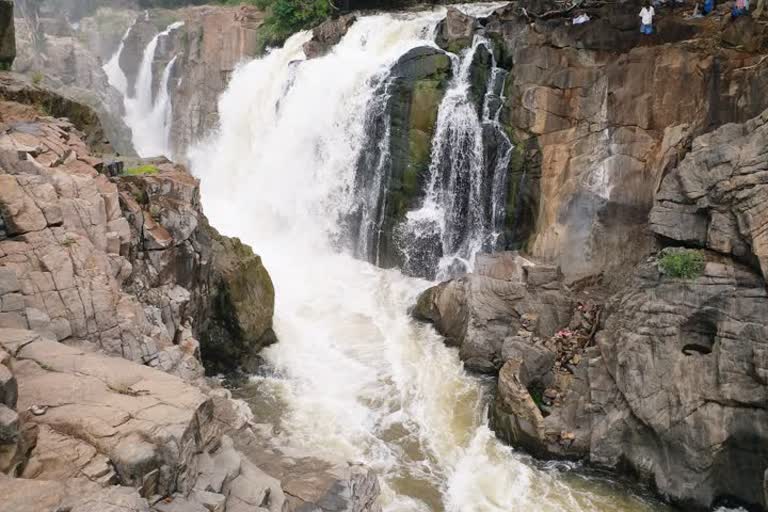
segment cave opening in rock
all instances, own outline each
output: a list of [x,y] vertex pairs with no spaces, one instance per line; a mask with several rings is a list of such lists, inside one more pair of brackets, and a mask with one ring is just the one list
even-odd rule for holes
[[688,319],[683,325],[680,332],[680,338],[682,345],[682,351],[686,356],[697,355],[706,355],[711,353],[717,338],[717,319],[714,312],[708,309],[704,309],[699,311]]

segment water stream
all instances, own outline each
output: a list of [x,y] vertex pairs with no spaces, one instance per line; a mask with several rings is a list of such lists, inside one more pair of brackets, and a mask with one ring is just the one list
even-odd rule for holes
[[[420,292],[432,283],[404,275],[398,269],[384,270],[340,251],[334,241],[340,234],[339,219],[354,201],[355,169],[366,138],[365,115],[389,69],[399,56],[413,47],[432,44],[433,28],[445,13],[435,12],[362,16],[330,55],[305,62],[302,47],[309,34],[295,34],[283,47],[238,69],[220,100],[220,128],[212,137],[189,152],[193,172],[201,178],[204,208],[213,225],[228,235],[238,236],[261,254],[276,287],[275,328],[281,342],[263,352],[275,373],[253,378],[261,400],[255,411],[258,421],[273,423],[276,434],[274,441],[282,450],[340,460],[363,461],[378,472],[382,486],[382,504],[387,512],[443,512],[576,511],[625,512],[661,510],[659,505],[636,496],[618,484],[577,471],[564,464],[539,465],[496,440],[486,423],[486,384],[465,372],[455,350],[447,348],[431,327],[414,322],[406,312]],[[482,112],[469,121],[482,124]]]

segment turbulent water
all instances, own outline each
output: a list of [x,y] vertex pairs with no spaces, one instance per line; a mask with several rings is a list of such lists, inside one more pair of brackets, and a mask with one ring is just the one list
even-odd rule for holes
[[135,84],[133,96],[129,94],[127,79],[119,64],[125,41],[129,35],[133,25],[126,31],[115,54],[103,67],[111,86],[120,92],[123,97],[125,110],[124,121],[132,132],[132,144],[140,157],[171,156],[169,140],[170,136],[172,106],[169,91],[170,78],[177,58],[172,58],[164,68],[156,93],[153,89],[153,67],[159,42],[173,31],[183,26],[183,22],[175,22],[153,37],[144,50]]
[[330,55],[306,62],[301,47],[310,35],[297,33],[281,48],[238,69],[220,102],[220,129],[210,140],[189,152],[193,170],[201,179],[205,212],[223,233],[241,237],[261,254],[274,280],[276,291],[275,328],[281,341],[264,352],[275,374],[254,378],[262,404],[254,410],[258,420],[275,424],[276,442],[285,451],[367,463],[378,472],[383,489],[382,504],[387,511],[508,512],[514,510],[559,511],[637,511],[658,508],[615,485],[557,464],[542,467],[497,441],[486,425],[485,384],[464,372],[455,350],[447,348],[431,327],[414,323],[406,312],[419,292],[431,284],[393,270],[383,270],[338,251],[333,243],[341,228],[338,221],[353,202],[355,170],[365,138],[365,112],[392,63],[409,48],[431,43],[435,25],[444,14],[433,12],[419,14],[362,16]]

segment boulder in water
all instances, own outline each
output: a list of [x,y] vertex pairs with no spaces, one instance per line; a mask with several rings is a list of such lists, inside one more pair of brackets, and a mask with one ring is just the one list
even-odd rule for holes
[[349,29],[355,22],[357,18],[351,14],[347,14],[334,19],[327,20],[318,26],[313,30],[313,37],[302,46],[307,59],[311,59],[323,56],[329,52],[339,42]]
[[436,42],[438,46],[449,52],[457,54],[462,50],[471,45],[475,31],[479,26],[478,20],[473,17],[466,14],[454,7],[449,7],[446,14],[446,18],[439,23],[436,38]]

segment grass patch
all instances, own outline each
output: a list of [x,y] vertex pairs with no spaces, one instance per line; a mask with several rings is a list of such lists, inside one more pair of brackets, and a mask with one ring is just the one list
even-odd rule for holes
[[665,274],[671,277],[685,279],[693,279],[701,275],[704,269],[706,260],[699,250],[688,249],[673,250],[665,251],[659,259],[659,268]]
[[222,4],[233,5],[247,4],[254,5],[261,10],[267,13],[259,37],[259,45],[264,49],[281,45],[294,33],[314,27],[329,18],[336,9],[331,0],[219,0]]
[[40,71],[36,71],[32,73],[31,78],[33,84],[37,86],[41,84],[44,78],[44,74]]
[[155,175],[159,173],[159,169],[155,166],[150,164],[147,164],[136,167],[130,168],[124,171],[124,174],[128,176],[136,176]]

